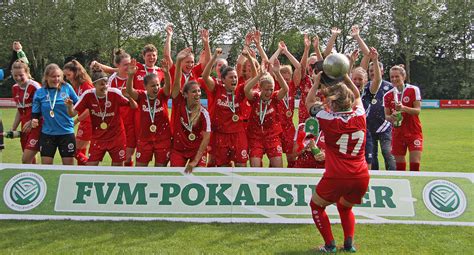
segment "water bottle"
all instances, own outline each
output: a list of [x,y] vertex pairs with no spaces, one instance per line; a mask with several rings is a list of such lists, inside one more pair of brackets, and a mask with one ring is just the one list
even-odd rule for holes
[[395,128],[396,127],[400,127],[402,124],[403,117],[401,112],[398,112],[396,115],[396,119],[394,123]]
[[12,139],[21,137],[21,131],[9,131],[7,132],[6,133],[6,138],[8,138]]

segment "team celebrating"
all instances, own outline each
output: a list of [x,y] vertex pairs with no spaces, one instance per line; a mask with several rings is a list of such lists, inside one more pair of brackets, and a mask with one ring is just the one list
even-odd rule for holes
[[[419,87],[405,83],[406,73],[402,65],[393,66],[389,72],[390,82],[382,79],[384,70],[376,49],[368,47],[360,36],[358,26],[352,26],[351,35],[358,45],[358,49],[343,58],[349,63],[347,72],[335,77],[324,70],[327,60],[336,57],[333,47],[341,30],[333,28],[325,50],[321,52],[318,37],[304,36],[304,52],[300,62],[290,53],[284,42],[280,42],[275,53],[269,59],[261,44],[261,32],[255,31],[246,34],[245,44],[234,68],[229,66],[220,47],[211,52],[209,44],[209,31],[203,30],[199,33],[204,47],[197,63],[191,48],[182,49],[173,60],[171,53],[173,28],[168,24],[162,59],[157,68],[158,50],[151,44],[146,45],[142,52],[144,63],[139,63],[123,50],[116,50],[112,67],[92,61],[90,75],[76,59],[66,63],[62,69],[57,64],[50,64],[46,67],[41,85],[31,78],[28,65],[22,58],[12,64],[12,76],[16,83],[11,90],[18,109],[11,131],[15,131],[21,122],[22,163],[35,163],[35,155],[39,150],[42,164],[52,164],[57,148],[64,164],[93,165],[98,165],[108,151],[114,166],[147,166],[154,159],[154,166],[185,167],[185,172],[190,173],[194,167],[207,167],[244,166],[262,167],[264,154],[269,158],[269,167],[284,167],[282,153],[286,153],[287,167],[304,168],[326,168],[310,203],[314,223],[326,242],[319,250],[326,252],[336,252],[336,246],[325,207],[335,203],[341,218],[344,235],[344,251],[355,251],[353,243],[355,222],[352,206],[361,202],[369,183],[369,169],[379,169],[377,156],[379,143],[387,170],[406,170],[405,154],[409,149],[409,170],[419,172],[423,140],[420,119],[421,99]],[[283,54],[292,65],[282,65],[278,59]],[[298,116],[294,116],[295,102],[299,91]],[[207,108],[202,105],[202,89],[207,96]],[[298,126],[292,121],[298,117]],[[261,61],[257,62],[257,51]],[[359,51],[363,56],[359,62]],[[172,106],[168,109],[169,99]]]

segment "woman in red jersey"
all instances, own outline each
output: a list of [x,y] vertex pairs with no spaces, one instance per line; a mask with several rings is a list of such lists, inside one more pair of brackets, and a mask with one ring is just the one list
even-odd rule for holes
[[21,122],[22,131],[20,140],[23,153],[22,158],[22,164],[32,164],[36,163],[35,156],[39,149],[39,143],[38,143],[41,132],[41,125],[37,128],[31,129],[31,117],[33,99],[35,92],[42,86],[37,82],[33,80],[32,81],[29,66],[20,60],[16,60],[11,67],[12,77],[17,83],[12,86],[12,97],[16,104],[18,109],[11,130],[15,132]]
[[[279,118],[278,107],[282,100],[288,92],[288,86],[280,73],[280,65],[277,58],[273,64],[267,63],[262,66],[262,70],[258,75],[247,82],[244,89],[247,98],[251,105],[251,111],[249,124],[247,133],[248,137],[250,153],[250,163],[252,167],[262,167],[262,158],[265,153],[269,159],[271,167],[282,167],[282,150],[280,136],[282,129]],[[274,91],[275,81],[267,71],[273,71],[274,75],[281,86],[280,90]],[[258,84],[260,91],[254,91],[253,88]]]
[[365,159],[365,142],[366,128],[365,113],[359,91],[346,73],[344,81],[324,89],[325,105],[330,109],[326,111],[324,105],[316,99],[316,93],[318,89],[321,76],[321,71],[314,79],[315,83],[308,94],[306,105],[309,113],[318,120],[320,129],[324,133],[325,141],[325,171],[317,186],[310,203],[312,215],[315,224],[325,241],[325,245],[320,247],[321,252],[336,252],[335,240],[332,234],[330,222],[325,210],[328,205],[336,203],[341,220],[344,236],[344,251],[356,251],[353,245],[355,218],[351,208],[355,205],[360,203],[368,188],[369,178],[368,168]]
[[168,65],[162,60],[162,66],[165,71],[165,83],[164,87],[160,89],[160,81],[158,76],[154,73],[149,73],[144,76],[145,91],[134,89],[134,78],[138,69],[136,60],[132,59],[131,65],[129,67],[127,85],[127,91],[131,98],[137,102],[140,122],[138,136],[138,143],[136,157],[136,166],[147,166],[153,157],[155,157],[155,166],[166,166],[169,160],[171,147],[171,131],[167,104],[170,94],[170,78],[168,70]]
[[89,157],[87,165],[98,165],[107,151],[112,159],[112,166],[122,166],[125,159],[125,132],[123,123],[120,115],[121,107],[129,106],[130,101],[124,97],[119,89],[107,86],[107,75],[100,71],[98,72],[92,72],[92,78],[95,89],[86,90],[77,102],[73,107],[71,99],[66,101],[68,112],[70,116],[75,116],[78,112],[82,112],[88,109],[90,113],[92,132],[91,144],[89,150]]
[[217,166],[229,166],[232,160],[236,166],[245,167],[248,159],[248,149],[246,132],[243,125],[243,121],[239,117],[242,103],[245,98],[244,85],[238,83],[237,71],[233,67],[224,66],[221,70],[221,76],[218,81],[214,80],[210,77],[211,68],[217,60],[218,56],[222,53],[222,49],[218,48],[215,52],[210,61],[204,70],[203,75],[203,79],[206,83],[208,89],[214,99],[213,102],[215,104],[208,107],[215,110],[211,116],[213,133],[212,136],[212,147],[214,159]]
[[[87,149],[89,145],[91,139],[92,133],[92,129],[88,110],[83,111],[85,112],[80,112],[78,118],[75,119],[75,124],[80,123],[77,130],[76,139],[76,152],[75,156],[78,165],[84,165],[88,162],[87,153]],[[90,77],[87,73],[83,66],[76,60],[72,60],[64,65],[63,70],[66,79],[70,81],[78,96],[81,97],[84,92],[90,89],[94,88]]]
[[201,90],[198,82],[194,81],[188,81],[180,92],[182,73],[181,69],[182,65],[182,61],[192,55],[191,49],[187,48],[178,53],[177,57],[176,70],[171,95],[173,102],[173,107],[174,117],[172,118],[173,124],[173,144],[171,154],[171,166],[186,166],[185,172],[190,174],[195,166],[206,166],[206,151],[210,140],[211,124],[209,113],[200,103],[201,95]]
[[392,154],[394,155],[396,163],[396,170],[405,171],[406,167],[405,155],[408,147],[409,153],[410,167],[410,171],[419,171],[420,167],[421,155],[423,147],[423,139],[422,128],[419,116],[421,109],[421,95],[419,87],[405,83],[406,73],[403,65],[398,65],[390,68],[390,80],[394,87],[384,95],[384,103],[386,120],[390,121],[394,127],[392,137]]

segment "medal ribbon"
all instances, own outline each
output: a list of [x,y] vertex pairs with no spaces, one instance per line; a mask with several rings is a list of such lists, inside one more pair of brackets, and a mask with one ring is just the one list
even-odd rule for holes
[[232,104],[229,99],[228,94],[226,94],[227,98],[228,106],[231,111],[235,114],[235,97],[234,92],[231,93],[232,97]]
[[102,122],[106,122],[104,121],[106,114],[107,105],[108,99],[108,93],[106,90],[105,97],[104,112],[102,112],[100,105],[99,99],[96,93],[96,91],[94,91],[94,94],[96,98],[98,105],[100,113],[102,120]]
[[262,99],[260,99],[260,110],[259,114],[260,124],[263,125],[263,124],[267,110],[268,104],[271,102],[269,101],[265,103],[265,107],[262,115],[262,104],[264,103]]
[[148,98],[148,93],[144,93],[146,94],[147,102],[149,110],[149,114],[150,118],[152,124],[154,124],[155,115],[156,111],[157,99],[156,97],[154,103],[153,112],[150,105],[149,96]]
[[[53,111],[55,106],[58,92],[58,91],[57,87],[56,90],[52,105],[51,104],[51,98],[50,93],[48,88],[49,103],[51,111]],[[26,94],[26,91],[25,92]]]

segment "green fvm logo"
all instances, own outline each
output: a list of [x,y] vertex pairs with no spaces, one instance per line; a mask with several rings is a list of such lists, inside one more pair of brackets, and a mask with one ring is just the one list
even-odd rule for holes
[[462,190],[455,184],[445,180],[435,180],[427,184],[423,190],[423,199],[426,207],[434,214],[440,217],[445,218],[454,218],[458,217],[463,214],[466,208],[466,198]]
[[27,211],[32,209],[39,205],[43,200],[46,194],[46,184],[43,178],[39,175],[35,173],[28,172],[22,173],[15,176],[10,179],[5,186],[3,195],[5,204],[11,209],[17,211]]

